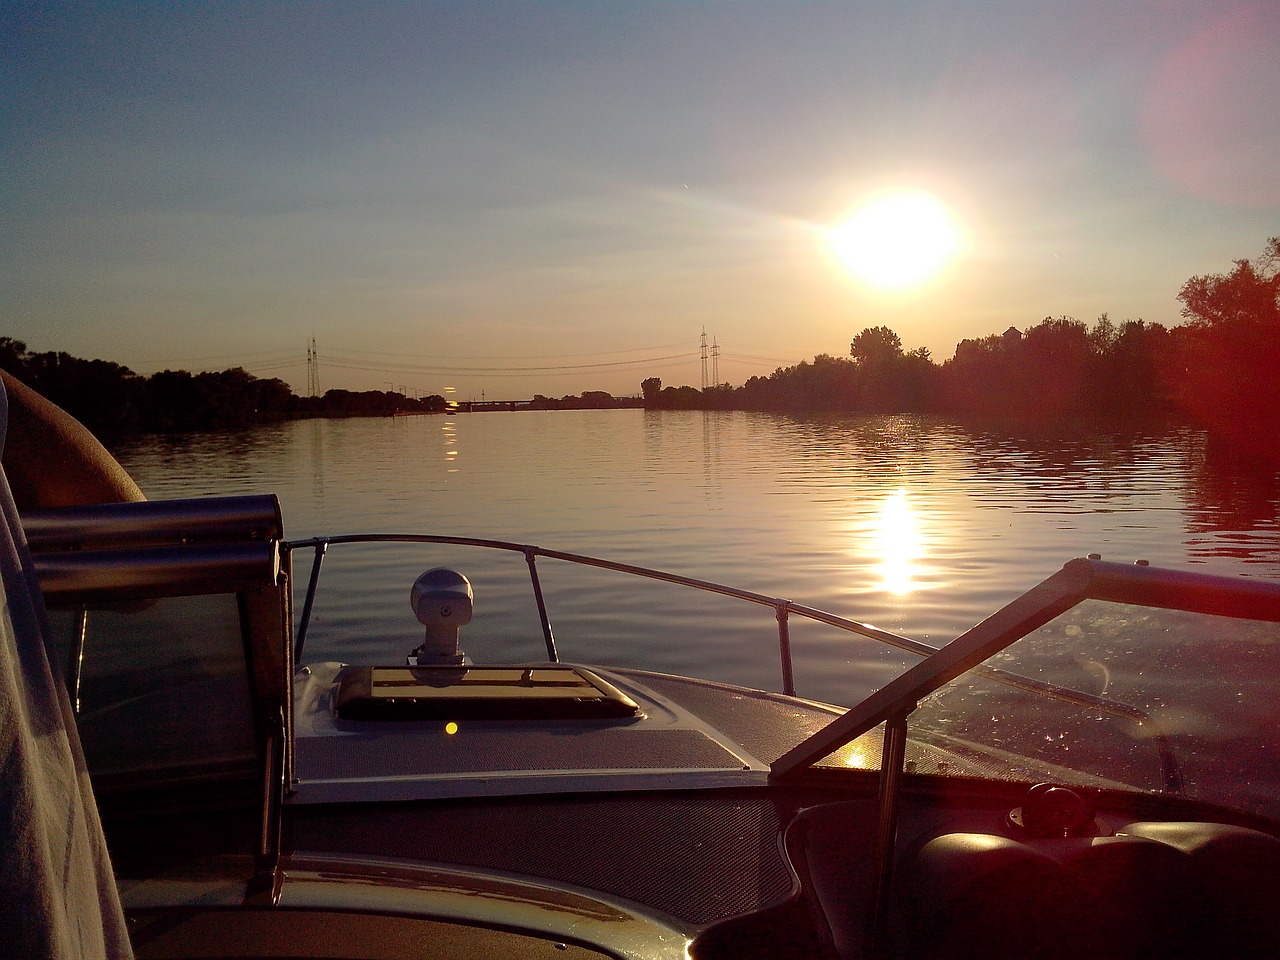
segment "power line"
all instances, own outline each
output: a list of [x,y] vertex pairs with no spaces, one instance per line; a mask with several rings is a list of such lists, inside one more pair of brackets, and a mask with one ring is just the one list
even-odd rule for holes
[[155,365],[178,363],[203,363],[214,360],[249,358],[282,354],[282,348],[274,348],[255,351],[241,351],[225,354],[207,354],[202,356],[161,359],[148,358],[144,357],[133,361],[140,364]]
[[772,363],[780,365],[796,364],[800,361],[793,359],[781,359],[746,355],[722,354],[727,359],[744,362],[759,362]]
[[[260,360],[232,364],[228,367],[208,363],[196,364],[193,372],[197,372],[202,368],[207,371],[220,372],[225,369],[241,368],[247,370],[274,369],[299,366],[304,361],[295,353],[291,353],[265,357]],[[146,368],[153,367],[157,369],[170,369],[170,364],[140,364],[135,362],[135,365]]]
[[[314,364],[318,375],[318,351],[313,356],[315,341],[314,334],[308,345],[307,358],[303,359],[291,352],[282,351],[278,348],[264,350],[163,359],[142,358],[131,361],[138,366],[155,367],[182,363],[207,368],[212,367],[214,361],[229,361],[232,365],[254,370],[284,369],[304,364]],[[355,354],[370,357],[395,357],[403,364],[416,359],[452,362],[474,360],[489,361],[520,360],[524,361],[614,356],[645,351],[656,351],[682,345],[683,341],[664,344],[593,352],[561,354],[468,357],[437,354],[423,355],[406,354],[402,351],[377,351],[343,347],[339,355],[352,363],[373,363],[372,369],[382,369],[385,363],[346,355]],[[456,372],[495,372],[509,368],[481,366],[441,368],[434,364],[426,364],[420,368],[425,371]],[[594,364],[515,368],[545,371],[587,369]],[[634,364],[669,359],[659,357],[607,362],[598,366]]]
[[490,355],[482,357],[445,355],[434,353],[427,355],[419,355],[407,354],[402,351],[379,351],[348,347],[339,348],[343,353],[358,354],[373,356],[387,356],[405,359],[464,360],[536,360],[606,356],[619,354],[661,350],[683,345],[684,341],[679,341],[658,345],[579,353],[539,355],[524,354],[513,356]]
[[525,366],[467,366],[426,364],[382,363],[340,355],[326,358],[326,365],[348,369],[374,372],[379,371],[402,373],[432,373],[517,375],[524,373],[544,373],[628,368],[644,364],[667,362],[692,358],[695,354],[688,353],[605,362],[601,363]]
[[270,364],[255,364],[241,368],[249,372],[256,373],[295,369],[301,365],[302,361],[295,359],[289,361]]
[[[720,382],[719,361],[722,356],[728,363],[743,364],[768,363],[777,366],[795,364],[796,360],[722,352],[716,337],[709,337],[703,329],[698,351],[587,363],[513,365],[459,365],[455,363],[413,363],[406,355],[354,349],[326,356],[326,365],[336,370],[404,376],[477,375],[504,378],[527,378],[552,374],[567,375],[629,370],[639,366],[663,363],[677,365],[697,359],[700,363],[703,389]],[[306,368],[306,393],[311,396],[320,396],[319,353],[314,334],[306,344],[305,358],[271,351],[225,356],[262,357],[262,361],[245,363],[243,368],[256,374]],[[577,354],[546,355],[550,357],[575,357],[614,356],[647,348],[631,348],[623,351],[606,351]],[[393,362],[375,359],[380,356],[394,356],[400,359]],[[447,360],[451,358],[436,356],[432,360]],[[518,359],[542,359],[526,356]],[[504,358],[482,358],[493,361]]]

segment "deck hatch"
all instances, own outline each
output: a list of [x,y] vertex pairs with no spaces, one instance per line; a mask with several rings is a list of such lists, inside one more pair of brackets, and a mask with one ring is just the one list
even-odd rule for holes
[[559,720],[635,717],[639,706],[619,690],[589,671],[567,666],[541,665],[532,667],[508,666],[347,667],[338,675],[335,711],[342,720]]

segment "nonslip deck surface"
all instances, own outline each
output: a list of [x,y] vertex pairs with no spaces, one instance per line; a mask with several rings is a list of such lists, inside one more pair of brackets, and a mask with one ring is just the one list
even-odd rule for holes
[[778,836],[784,816],[770,799],[729,790],[708,793],[611,797],[535,798],[531,799],[298,808],[290,811],[287,845],[301,852],[360,854],[489,869],[576,885],[638,903],[694,924],[703,924],[777,903],[792,891],[792,876],[781,854]]

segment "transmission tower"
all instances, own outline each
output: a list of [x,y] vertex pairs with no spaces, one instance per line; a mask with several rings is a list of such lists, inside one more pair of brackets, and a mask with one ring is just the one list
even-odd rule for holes
[[708,349],[707,336],[704,327],[700,339],[701,380],[701,388],[704,392],[708,386]]
[[308,344],[307,355],[307,388],[309,396],[316,397],[320,391],[319,381],[318,354],[314,334]]
[[711,383],[713,387],[718,387],[720,383],[718,368],[719,352],[718,343],[713,336],[711,348]]

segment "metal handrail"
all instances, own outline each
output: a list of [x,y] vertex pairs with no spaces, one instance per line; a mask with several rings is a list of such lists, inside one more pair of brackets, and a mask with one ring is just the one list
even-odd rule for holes
[[454,545],[501,550],[523,554],[529,566],[531,582],[550,662],[559,661],[553,632],[536,566],[537,557],[558,560],[688,587],[737,599],[773,609],[778,623],[780,656],[784,693],[792,696],[796,694],[789,638],[789,616],[793,614],[843,630],[922,657],[938,652],[936,647],[786,599],[777,598],[717,583],[630,564],[508,541],[420,534],[359,534],[342,536],[309,538],[281,544],[288,551],[311,549],[315,554],[295,645],[295,662],[299,662],[307,633],[321,566],[329,546],[338,544],[399,542]]
[[[521,553],[527,562],[549,662],[560,660],[536,565],[539,557],[594,567],[713,593],[773,609],[777,622],[783,693],[796,696],[788,620],[792,614],[925,658],[935,655],[940,648],[799,603],[717,583],[616,561],[508,541],[463,537],[417,534],[377,533],[311,538],[281,542],[285,551],[311,549],[314,558],[295,643],[294,663],[300,662],[318,585],[320,569],[330,545],[360,543],[416,543],[467,546]],[[978,663],[973,672],[996,682],[1072,705],[1094,709],[1111,716],[1148,727],[1160,758],[1165,791],[1177,794],[1183,793],[1183,777],[1168,739],[1150,714],[1133,706]]]

